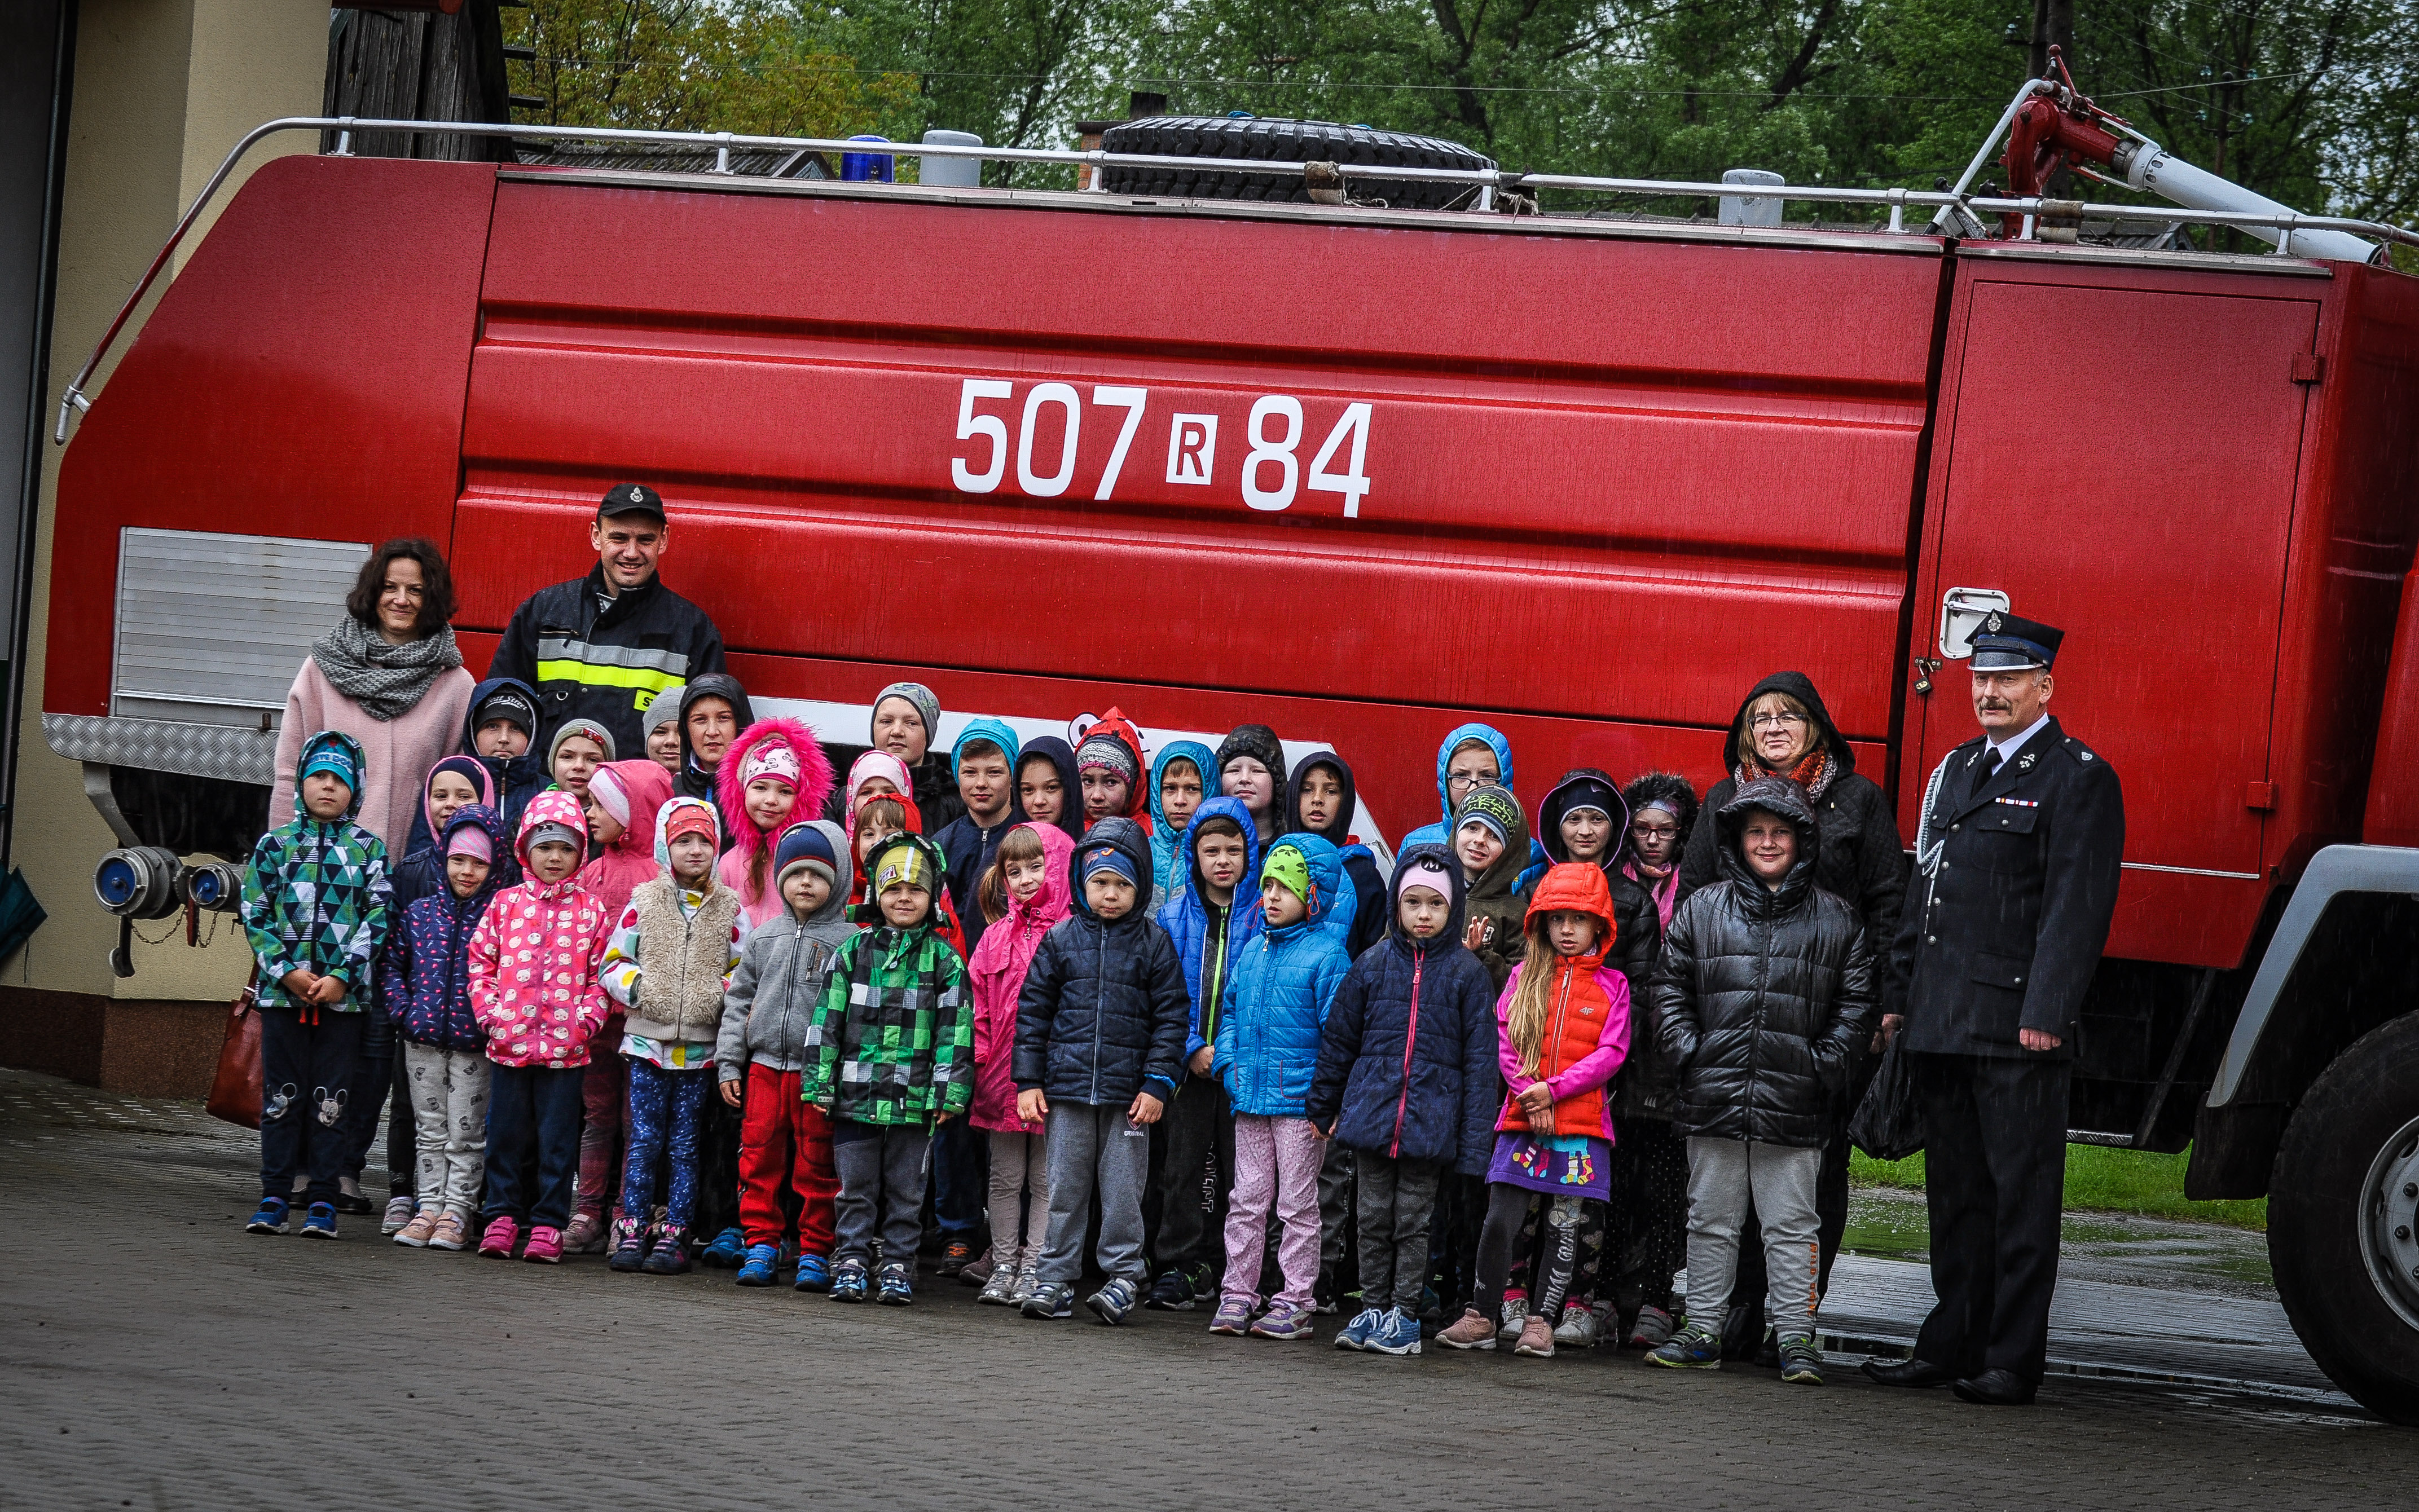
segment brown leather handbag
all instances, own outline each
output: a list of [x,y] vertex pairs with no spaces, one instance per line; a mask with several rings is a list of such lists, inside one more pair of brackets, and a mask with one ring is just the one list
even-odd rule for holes
[[263,1098],[262,1034],[258,1010],[255,1005],[256,968],[254,979],[239,993],[232,1004],[206,1110],[213,1117],[249,1128],[258,1128]]

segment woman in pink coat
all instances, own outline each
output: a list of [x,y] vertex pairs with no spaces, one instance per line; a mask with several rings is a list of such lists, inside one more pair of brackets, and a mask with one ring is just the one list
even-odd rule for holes
[[1021,987],[1044,935],[1071,911],[1070,863],[1075,842],[1056,826],[1023,823],[1002,837],[994,866],[978,881],[978,903],[990,922],[967,964],[974,1006],[975,1095],[969,1117],[974,1126],[990,1132],[989,1222],[994,1240],[991,1275],[978,1298],[987,1304],[1021,1306],[1034,1289],[1049,1207],[1044,1125],[1020,1120],[1010,1070]]

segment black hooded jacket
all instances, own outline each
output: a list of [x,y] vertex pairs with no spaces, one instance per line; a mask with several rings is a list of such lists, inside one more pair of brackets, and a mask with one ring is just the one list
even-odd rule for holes
[[[1619,868],[1626,848],[1629,815],[1622,788],[1601,769],[1577,769],[1565,772],[1542,799],[1536,836],[1554,863],[1571,861],[1560,826],[1579,791],[1592,782],[1607,791],[1611,830],[1606,846],[1609,861],[1598,863],[1606,876],[1613,905],[1616,939],[1605,963],[1622,972],[1630,988],[1632,1006],[1631,1044],[1642,1046],[1654,1044],[1654,1027],[1647,991],[1661,945],[1661,917],[1648,890]],[[1670,1082],[1651,1056],[1632,1056],[1618,1076],[1617,1107],[1659,1118],[1669,1118]],[[1543,874],[1525,890],[1524,896],[1533,897]]]
[[[1338,848],[1345,870],[1355,887],[1356,907],[1346,942],[1347,954],[1355,960],[1389,933],[1386,884],[1368,848],[1353,843],[1348,827],[1356,811],[1357,790],[1350,766],[1332,751],[1308,755],[1296,765],[1287,782],[1281,831],[1315,833]],[[1322,829],[1306,824],[1301,813],[1301,787],[1306,773],[1318,766],[1335,772],[1343,792],[1335,819]]]
[[[1111,817],[1101,820],[1079,846],[1071,867],[1074,911],[1046,933],[1028,969],[1019,999],[1011,1075],[1020,1091],[1040,1087],[1050,1099],[1122,1108],[1142,1090],[1167,1101],[1182,1073],[1181,1059],[1191,1018],[1191,1003],[1175,944],[1147,909],[1152,860],[1147,835],[1132,819]],[[1090,909],[1082,878],[1083,856],[1105,844],[1130,861],[1140,883],[1132,911],[1103,924]]]
[[[1848,903],[1872,939],[1884,941],[1892,938],[1905,893],[1908,862],[1887,798],[1876,783],[1855,771],[1853,751],[1836,727],[1812,682],[1802,674],[1787,670],[1764,679],[1743,701],[1722,746],[1724,769],[1734,772],[1749,708],[1767,693],[1783,693],[1810,711],[1837,771],[1821,797],[1810,801],[1814,818],[1822,832],[1821,860],[1815,884]],[[1723,875],[1717,855],[1717,824],[1700,823],[1691,833],[1680,867],[1679,891],[1682,900]],[[1703,811],[1709,816],[1719,812],[1736,793],[1735,776],[1724,776],[1706,793]]]
[[[1026,764],[1038,757],[1049,760],[1062,784],[1062,807],[1056,826],[1079,842],[1083,837],[1083,795],[1074,752],[1064,740],[1047,736],[1023,742],[1011,780],[1019,795],[1015,804],[1022,811],[1022,773]],[[1152,874],[1148,864],[1142,874],[1147,880]],[[1080,879],[1072,879],[1075,891],[1080,894]],[[1146,902],[1149,888],[1145,887]]]
[[611,733],[618,752],[644,753],[643,709],[657,691],[725,669],[723,642],[710,616],[655,578],[605,601],[601,564],[583,576],[541,588],[516,609],[489,665],[490,678],[515,678],[537,690],[541,729],[532,733],[532,749],[547,751],[554,732],[571,718],[593,718]]
[[[715,772],[702,768],[698,762],[691,744],[686,717],[695,701],[707,696],[720,697],[732,703],[736,723],[732,741],[755,723],[751,703],[737,679],[726,673],[715,672],[699,677],[686,685],[679,703],[680,769],[675,777],[675,792],[716,804],[717,818],[722,812],[715,792]],[[723,848],[728,849],[733,837],[723,836]]]
[[1443,847],[1425,845],[1407,848],[1394,875],[1401,882],[1422,857],[1441,865],[1450,882],[1450,916],[1444,931],[1425,942],[1412,939],[1389,906],[1387,936],[1355,961],[1330,1007],[1306,1109],[1311,1122],[1346,1147],[1402,1159],[1447,1162],[1467,1175],[1482,1175],[1493,1150],[1493,1127],[1503,1092],[1497,1062],[1496,995],[1487,969],[1461,942],[1467,888],[1458,861]]
[[[1822,843],[1810,809],[1795,783],[1768,777],[1748,786],[1701,827],[1716,834],[1722,880],[1684,898],[1676,909],[1651,991],[1662,1057],[1678,1077],[1674,1127],[1679,1134],[1818,1149],[1827,1142],[1848,1092],[1851,1060],[1873,1029],[1876,984],[1874,950],[1849,904],[1817,886]],[[1777,892],[1756,878],[1741,854],[1740,838],[1747,816],[1757,808],[1779,814],[1797,828],[1799,857]]]

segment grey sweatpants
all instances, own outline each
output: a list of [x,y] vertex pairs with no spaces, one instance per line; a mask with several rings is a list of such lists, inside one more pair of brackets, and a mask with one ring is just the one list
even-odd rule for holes
[[833,1261],[854,1260],[870,1265],[878,1230],[884,1263],[904,1262],[912,1271],[922,1232],[921,1211],[930,1167],[931,1134],[923,1127],[871,1124],[837,1119],[833,1123],[833,1158],[840,1184],[836,1205],[837,1243]]
[[1144,1256],[1142,1197],[1148,1174],[1150,1145],[1148,1126],[1129,1123],[1126,1105],[1091,1105],[1058,1099],[1051,1103],[1046,1120],[1049,1219],[1038,1277],[1040,1281],[1072,1284],[1080,1278],[1091,1199],[1097,1188],[1101,1209],[1098,1261],[1107,1277],[1125,1277],[1139,1287],[1148,1280]]
[[1359,1272],[1364,1308],[1381,1310],[1396,1306],[1416,1315],[1428,1276],[1430,1254],[1429,1234],[1443,1168],[1442,1162],[1394,1159],[1370,1152],[1356,1152]]
[[1814,1332],[1819,1237],[1816,1195],[1823,1151],[1721,1138],[1691,1138],[1687,1141],[1689,1166],[1687,1313],[1688,1323],[1719,1332],[1733,1290],[1741,1229],[1751,1199],[1762,1227],[1768,1282],[1766,1312],[1780,1336],[1810,1336]]

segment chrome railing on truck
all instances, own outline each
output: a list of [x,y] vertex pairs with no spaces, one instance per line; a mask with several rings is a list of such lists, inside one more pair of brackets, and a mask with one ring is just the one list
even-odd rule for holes
[[741,148],[1067,165],[1095,170],[1089,181],[1098,187],[1102,168],[1185,169],[1288,176],[1333,176],[1337,179],[1462,183],[1480,191],[1476,208],[1490,208],[1498,194],[1559,190],[1651,197],[1739,198],[1868,206],[1887,210],[1889,232],[1904,232],[1907,206],[1934,211],[1921,231],[1954,216],[2021,215],[2028,227],[2045,213],[2065,222],[2088,216],[2276,232],[2279,254],[2293,248],[2296,232],[2336,232],[2419,248],[2419,233],[2387,223],[2281,210],[2229,211],[2182,206],[2119,206],[2037,197],[1989,197],[1950,191],[1705,182],[1528,173],[1495,168],[1472,170],[1128,154],[1101,150],[1024,148],[937,143],[899,143],[706,132],[342,117],[285,117],[264,123],[241,138],[199,191],[60,400],[53,440],[65,444],[71,412],[90,408],[85,390],[100,365],[190,230],[246,154],[261,140],[288,131],[336,132],[335,155],[349,156],[355,133],[375,131],[714,148],[717,163],[703,176],[730,175],[730,152]]

